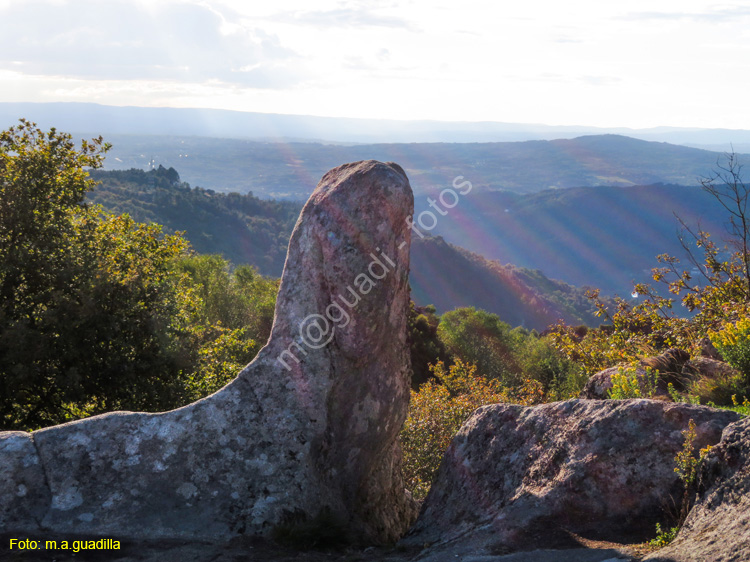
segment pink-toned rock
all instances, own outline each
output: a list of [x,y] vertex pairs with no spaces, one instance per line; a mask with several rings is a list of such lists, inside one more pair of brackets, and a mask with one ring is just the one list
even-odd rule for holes
[[67,536],[170,537],[226,539],[239,535],[267,535],[277,528],[308,524],[320,515],[342,522],[341,533],[356,541],[385,542],[396,540],[410,524],[417,511],[404,489],[397,436],[407,413],[411,373],[407,340],[409,249],[413,197],[408,180],[399,165],[368,161],[343,165],[326,173],[306,204],[292,233],[269,342],[231,384],[205,399],[170,412],[156,414],[117,412],[24,434],[0,434],[0,522],[5,532],[62,534]]
[[683,373],[685,377],[692,380],[703,377],[719,380],[731,378],[739,374],[732,366],[722,361],[704,356],[689,360],[683,369]]
[[[583,399],[607,399],[613,386],[612,376],[615,375],[625,367],[615,366],[600,371],[591,376],[581,392],[579,397]],[[638,369],[637,373],[639,377],[645,377],[646,373],[643,369]]]
[[750,417],[725,427],[720,443],[710,451],[703,468],[701,478],[704,490],[676,538],[670,545],[647,558],[647,560],[669,562],[745,562],[750,560]]
[[[653,391],[652,397],[659,399],[670,399],[668,387],[671,383],[677,390],[683,390],[686,377],[682,374],[684,367],[690,360],[689,353],[674,347],[657,356],[646,358],[639,361],[635,368],[635,373],[644,396]],[[633,369],[626,365],[620,365],[600,371],[591,377],[580,394],[580,398],[589,399],[605,399],[609,397],[609,393],[613,386],[612,376],[622,370]],[[650,369],[650,376],[646,369]]]
[[674,468],[674,457],[684,444],[683,432],[692,418],[697,426],[696,448],[718,442],[723,428],[740,417],[736,413],[705,407],[648,400],[574,400],[529,407],[501,404],[479,408],[459,431],[448,450],[418,520],[403,542],[407,545],[431,543],[455,549],[456,544],[469,545],[475,555],[545,548],[558,548],[575,546],[574,534],[593,539],[617,541],[639,541],[653,537],[655,524],[665,520],[665,510],[679,502],[682,487]]

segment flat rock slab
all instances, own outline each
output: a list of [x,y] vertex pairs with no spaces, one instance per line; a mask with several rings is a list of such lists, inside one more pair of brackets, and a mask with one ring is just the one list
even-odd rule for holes
[[41,462],[32,435],[24,432],[0,432],[0,529],[9,529],[27,525],[30,521],[40,523],[50,505],[51,497]]
[[655,524],[666,519],[665,509],[678,504],[682,488],[674,467],[674,457],[684,444],[683,432],[692,418],[697,425],[696,449],[719,442],[723,428],[740,417],[736,413],[698,406],[649,400],[573,400],[530,407],[500,404],[479,408],[457,434],[449,448],[416,523],[401,543],[407,545],[431,544],[453,552],[462,545],[477,554],[501,554],[538,548],[567,548],[576,546],[574,535],[591,540],[634,543],[654,537]]

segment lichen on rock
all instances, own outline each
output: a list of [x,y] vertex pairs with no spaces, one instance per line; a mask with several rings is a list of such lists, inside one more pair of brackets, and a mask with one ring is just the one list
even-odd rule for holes
[[74,533],[149,538],[168,537],[227,538],[240,534],[268,534],[277,525],[311,519],[326,509],[348,523],[346,531],[353,541],[392,542],[406,530],[416,511],[404,490],[397,437],[408,407],[410,376],[406,321],[409,303],[408,273],[410,232],[406,220],[413,214],[413,197],[407,177],[398,165],[367,161],[337,167],[325,175],[303,209],[292,235],[277,302],[274,323],[268,343],[234,381],[210,397],[176,410],[157,414],[115,412],[37,431],[32,434],[0,433],[0,497],[4,500],[0,516],[4,531]]
[[537,548],[569,548],[577,546],[576,534],[588,539],[618,542],[639,542],[652,537],[654,528],[678,504],[682,490],[678,475],[674,471],[674,457],[684,444],[683,432],[693,419],[697,428],[696,448],[718,443],[723,428],[738,418],[737,413],[696,406],[649,400],[578,400],[527,407],[505,404],[488,405],[477,410],[457,434],[449,448],[415,525],[403,541],[403,545],[435,544],[435,549],[470,545],[474,554],[521,551]]
[[704,464],[700,480],[704,489],[676,538],[669,546],[646,558],[655,562],[703,562],[709,560],[736,562],[750,560],[750,418],[745,418],[726,427],[721,440],[709,453]]

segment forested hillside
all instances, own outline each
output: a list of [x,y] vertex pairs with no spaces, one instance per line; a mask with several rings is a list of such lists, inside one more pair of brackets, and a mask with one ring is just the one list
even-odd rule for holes
[[[699,187],[655,184],[645,186],[554,189],[523,195],[508,191],[486,192],[474,190],[440,220],[431,234],[441,235],[450,242],[493,260],[542,271],[547,276],[580,286],[587,285],[599,287],[606,292],[629,296],[634,282],[648,280],[657,255],[666,252],[684,260],[685,254],[678,237],[681,228],[677,215],[693,228],[698,226],[713,234],[720,246],[726,233],[726,212],[718,202]],[[425,200],[416,198],[417,213],[429,209]]]
[[252,194],[220,193],[182,183],[178,172],[171,168],[160,167],[147,172],[139,169],[110,171],[92,170],[91,177],[100,183],[89,195],[89,201],[100,204],[106,209],[116,214],[127,213],[136,221],[162,224],[168,232],[184,231],[196,251],[205,254],[220,254],[235,264],[253,264],[263,274],[278,277],[282,271],[290,233],[298,216],[301,204],[259,199]]
[[[185,231],[187,238],[197,252],[221,254],[235,264],[251,264],[267,275],[280,277],[290,235],[301,206],[297,203],[258,199],[251,194],[221,193],[181,184],[178,171],[161,167],[154,170],[92,171],[92,177],[102,183],[90,193],[90,200],[115,213],[129,213],[135,220],[165,225],[169,231]],[[543,272],[502,265],[447,243],[441,238],[420,238],[414,235],[412,250],[411,283],[415,302],[422,305],[434,304],[440,312],[464,306],[473,306],[497,314],[507,323],[540,330],[561,319],[574,324],[597,325],[593,307],[580,289],[547,278]]]
[[449,243],[440,237],[420,238],[415,236],[412,241],[410,282],[414,301],[421,304],[432,303],[440,313],[456,308],[471,306],[498,314],[508,324],[542,331],[549,325],[561,320],[574,325],[583,324],[594,326],[600,323],[595,314],[595,308],[589,299],[585,297],[585,289],[550,279],[541,271],[521,268],[488,260],[481,256]]

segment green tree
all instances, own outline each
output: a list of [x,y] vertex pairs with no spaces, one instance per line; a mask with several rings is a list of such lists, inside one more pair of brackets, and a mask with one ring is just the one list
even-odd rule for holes
[[115,409],[152,410],[169,409],[184,400],[184,378],[191,365],[189,322],[196,304],[192,289],[174,268],[174,261],[188,250],[187,242],[179,237],[161,235],[159,227],[139,224],[124,216],[98,215],[92,208],[77,212],[72,231],[66,233],[65,260],[56,260],[59,275],[48,278],[49,284],[37,283],[35,292],[18,291],[24,301],[14,303],[3,300],[3,308],[16,310],[16,317],[5,314],[0,319],[0,375],[3,381],[0,405],[4,427],[33,428]]
[[479,375],[490,378],[497,378],[505,384],[513,386],[521,383],[521,371],[514,351],[519,342],[519,335],[512,333],[510,325],[501,321],[498,315],[471,307],[456,309],[443,314],[438,329],[438,336],[449,354],[475,366]]
[[[540,336],[533,331],[520,338],[516,353],[524,378],[539,382],[542,387],[545,396],[556,399],[565,399],[577,396],[581,389],[579,370],[575,364],[561,352],[555,348],[550,338]],[[513,330],[518,334],[519,327]]]
[[441,361],[445,362],[449,359],[445,347],[438,337],[438,328],[441,318],[437,315],[435,305],[418,306],[411,302],[408,323],[411,359],[413,374],[412,381],[412,388],[417,389],[423,383],[432,377],[432,366]]
[[80,231],[76,213],[85,211],[84,196],[93,185],[85,169],[100,167],[108,146],[99,138],[90,142],[84,141],[78,150],[69,135],[58,133],[54,128],[46,134],[29,121],[21,120],[20,124],[0,133],[0,313],[4,319],[16,320],[27,316],[46,299],[51,298],[51,288],[65,286],[70,276],[76,274],[68,268],[72,260],[72,239],[86,234]]
[[[87,171],[99,167],[108,146],[99,139],[76,146],[69,136],[53,129],[47,134],[23,119],[19,125],[0,134],[0,424],[7,429],[31,429],[116,409],[151,411],[171,409],[219,389],[253,358],[270,333],[278,281],[263,277],[251,266],[233,267],[220,256],[195,256],[183,235],[165,235],[159,225],[138,223],[127,215],[114,215],[85,203],[86,192],[94,186]],[[161,169],[157,172],[172,185],[180,181],[176,171]]]
[[228,261],[217,255],[197,255],[181,259],[177,268],[185,274],[194,290],[197,302],[191,325],[192,347],[197,354],[190,379],[189,398],[196,399],[216,391],[232,380],[241,369],[252,360],[269,337],[272,325],[279,280],[261,276],[254,267],[244,265],[233,269]]
[[[100,166],[107,147],[100,139],[83,143],[79,151],[69,136],[53,130],[46,134],[29,121],[21,120],[20,124],[0,133],[0,374],[2,401],[0,416],[5,427],[38,425],[49,421],[45,410],[63,405],[56,387],[61,374],[55,369],[48,369],[47,358],[53,354],[59,330],[52,330],[49,325],[60,304],[75,298],[75,286],[86,274],[88,263],[79,250],[78,240],[90,240],[95,236],[91,223],[82,219],[89,211],[82,202],[92,184],[84,168]],[[67,374],[74,379],[78,376],[74,370]]]
[[254,266],[242,265],[232,269],[232,263],[218,255],[194,255],[183,259],[178,264],[179,271],[186,274],[196,289],[201,303],[196,321],[205,325],[221,325],[229,329],[248,328],[263,344],[270,335],[279,280],[262,276]]

